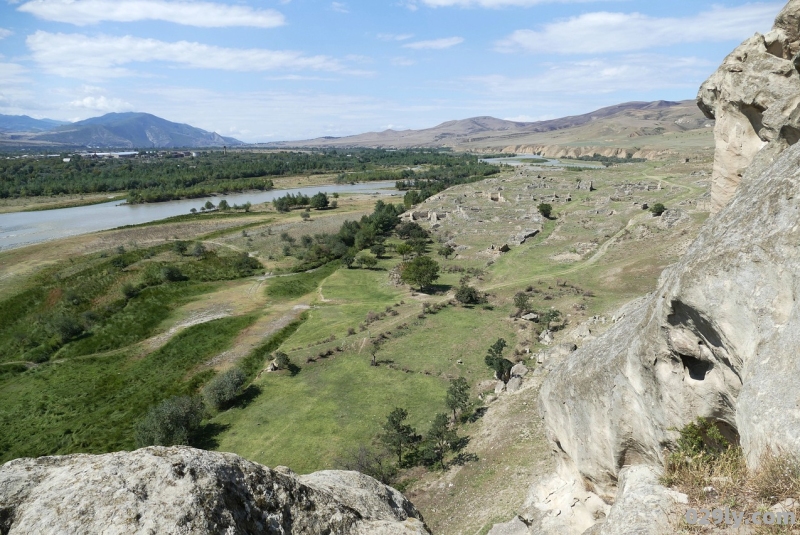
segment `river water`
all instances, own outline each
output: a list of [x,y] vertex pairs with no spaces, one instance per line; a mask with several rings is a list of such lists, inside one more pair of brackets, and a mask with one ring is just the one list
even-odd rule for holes
[[[494,158],[480,159],[481,162],[498,165],[505,164],[515,167],[519,166],[530,165],[537,167],[593,167],[602,168],[602,165],[590,161],[577,163],[569,162],[563,162],[558,159],[545,158],[537,155],[519,155],[515,157],[499,158]],[[542,160],[546,160],[546,162],[530,163],[533,159]]]
[[238,193],[213,197],[134,205],[122,204],[118,201],[87,206],[32,212],[21,212],[0,214],[0,251],[56,239],[129,225],[141,224],[189,213],[191,208],[199,209],[209,200],[216,205],[224,198],[231,205],[249,202],[253,204],[265,203],[290,193],[312,196],[318,192],[348,194],[369,194],[398,195],[394,182],[372,182],[355,184],[314,186],[294,189]]

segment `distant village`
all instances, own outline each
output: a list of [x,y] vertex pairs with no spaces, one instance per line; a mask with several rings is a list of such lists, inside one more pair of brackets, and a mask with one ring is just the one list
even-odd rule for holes
[[198,157],[199,153],[195,151],[141,151],[109,152],[83,151],[85,152],[78,152],[67,155],[61,154],[25,154],[17,156],[9,156],[5,159],[22,159],[31,158],[35,159],[50,158],[61,158],[65,162],[70,162],[72,158],[79,157],[89,159],[154,159],[185,158],[193,158]]

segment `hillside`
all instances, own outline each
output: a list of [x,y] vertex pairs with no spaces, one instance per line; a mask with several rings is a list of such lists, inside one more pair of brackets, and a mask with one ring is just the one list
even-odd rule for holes
[[48,131],[60,126],[68,124],[62,121],[57,121],[49,119],[35,119],[25,115],[18,116],[12,115],[6,115],[0,114],[0,132],[41,132]]
[[241,145],[240,141],[188,125],[169,121],[147,113],[110,113],[102,116],[68,124],[55,125],[46,131],[34,129],[36,125],[25,121],[17,121],[15,126],[9,129],[7,135],[0,135],[0,145],[34,145],[103,148],[156,148],[205,147]]
[[690,149],[697,150],[713,145],[712,127],[714,123],[705,117],[693,101],[657,101],[653,102],[630,102],[604,108],[586,114],[530,123],[509,121],[488,117],[480,117],[446,122],[430,129],[397,131],[389,130],[338,138],[327,137],[303,141],[292,141],[268,144],[277,147],[385,147],[390,148],[435,147],[448,147],[461,149],[515,152],[546,152],[545,147],[589,147],[603,153],[603,148],[640,150],[646,147],[654,151]]

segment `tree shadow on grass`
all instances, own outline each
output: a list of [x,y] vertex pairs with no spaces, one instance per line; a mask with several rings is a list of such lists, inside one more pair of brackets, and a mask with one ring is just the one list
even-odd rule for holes
[[460,452],[468,445],[470,441],[470,437],[466,436],[462,436],[464,437],[459,437],[452,443],[451,447],[453,451]]
[[301,370],[302,369],[298,366],[292,363],[290,363],[287,367],[287,369],[292,377],[296,376]]
[[488,407],[478,407],[471,414],[467,415],[466,420],[467,422],[474,423],[485,415],[488,411]]
[[230,428],[230,424],[222,424],[209,422],[200,426],[193,438],[191,445],[196,448],[206,450],[213,450],[219,447],[218,435]]
[[231,406],[239,408],[245,408],[251,403],[262,393],[262,389],[258,385],[251,384],[239,395]]
[[476,454],[472,453],[466,453],[460,452],[456,457],[451,460],[450,465],[455,465],[462,466],[469,462],[476,462],[480,459]]

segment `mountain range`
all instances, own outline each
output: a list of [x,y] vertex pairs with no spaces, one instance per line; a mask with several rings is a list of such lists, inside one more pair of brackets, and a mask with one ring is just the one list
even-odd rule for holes
[[242,145],[241,141],[210,132],[185,124],[175,123],[147,113],[134,113],[110,113],[102,116],[73,123],[67,123],[46,119],[38,120],[25,116],[0,115],[0,145],[9,146],[86,147],[91,148],[163,148],[233,146]]
[[536,122],[520,122],[487,117],[479,117],[446,122],[432,128],[417,130],[388,130],[344,137],[326,137],[301,141],[291,141],[266,144],[275,147],[315,147],[324,148],[347,147],[383,147],[387,148],[448,147],[463,149],[492,149],[499,150],[541,145],[631,147],[642,146],[642,138],[657,145],[669,134],[703,133],[697,145],[708,145],[711,141],[711,121],[704,116],[694,100],[680,101],[630,102],[603,108],[586,114]]

